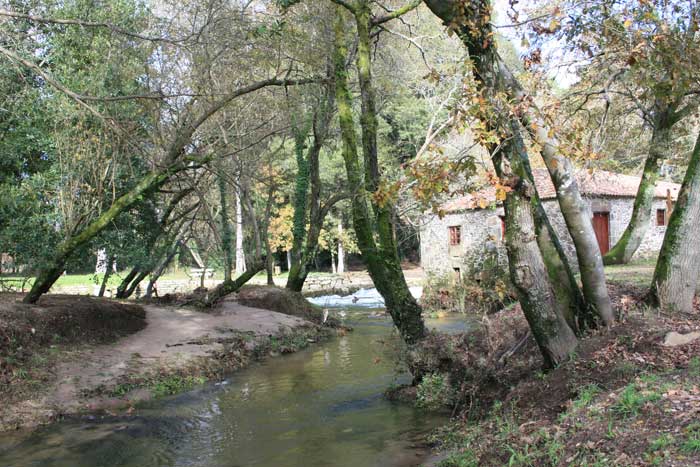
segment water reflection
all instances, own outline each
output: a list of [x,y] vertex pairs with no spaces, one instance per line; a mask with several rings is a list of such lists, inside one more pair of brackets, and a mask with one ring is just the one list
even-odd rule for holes
[[[0,466],[104,467],[121,466],[200,466],[204,467],[277,466],[419,466],[424,450],[419,443],[426,432],[445,420],[443,415],[430,414],[385,400],[381,393],[390,385],[408,382],[408,374],[397,373],[394,355],[396,343],[388,317],[369,317],[376,311],[368,310],[361,313],[348,313],[355,332],[295,354],[271,359],[237,373],[227,381],[174,397],[156,401],[139,408],[134,416],[90,420],[80,419],[67,420],[38,431],[24,439],[17,437],[0,439]],[[466,323],[457,317],[429,323],[450,330],[464,329]]]

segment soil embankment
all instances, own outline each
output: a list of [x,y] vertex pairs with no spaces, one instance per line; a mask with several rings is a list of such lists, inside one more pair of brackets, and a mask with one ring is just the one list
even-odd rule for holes
[[0,310],[3,327],[12,334],[3,335],[3,379],[0,393],[9,403],[0,407],[0,431],[50,422],[63,415],[91,411],[131,410],[132,404],[152,397],[185,390],[208,379],[219,377],[265,355],[292,352],[328,335],[330,330],[298,316],[245,306],[232,298],[225,299],[208,313],[186,308],[148,305],[142,306],[86,297],[52,296],[44,299],[36,307],[28,307],[6,297]]

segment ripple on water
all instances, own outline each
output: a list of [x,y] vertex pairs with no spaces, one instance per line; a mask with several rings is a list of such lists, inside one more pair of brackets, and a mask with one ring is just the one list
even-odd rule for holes
[[[49,467],[144,467],[177,466],[200,467],[269,466],[329,466],[346,467],[419,465],[425,450],[421,442],[426,433],[445,420],[443,415],[430,414],[385,400],[381,393],[392,384],[408,382],[408,374],[397,374],[394,356],[396,340],[387,316],[369,317],[377,311],[368,309],[359,314],[349,310],[346,317],[356,330],[344,336],[294,354],[268,360],[236,373],[223,384],[213,384],[192,392],[146,403],[131,417],[113,417],[90,420],[73,418],[41,429],[26,438],[1,439],[0,467],[44,466]],[[431,323],[449,329],[466,329],[465,321],[450,319]]]

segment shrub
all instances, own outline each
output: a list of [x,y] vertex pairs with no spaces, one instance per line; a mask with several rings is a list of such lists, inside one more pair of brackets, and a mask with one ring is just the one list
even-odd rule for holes
[[499,310],[516,300],[515,291],[511,284],[508,274],[508,269],[499,259],[498,249],[492,249],[481,252],[475,257],[468,261],[469,267],[466,273],[460,278],[454,274],[430,275],[426,281],[421,300],[421,305],[429,311],[445,310],[464,313],[491,313]]
[[454,402],[454,392],[448,381],[448,377],[442,374],[436,373],[425,375],[417,387],[416,398],[416,405],[421,408],[436,409],[443,407],[448,406]]

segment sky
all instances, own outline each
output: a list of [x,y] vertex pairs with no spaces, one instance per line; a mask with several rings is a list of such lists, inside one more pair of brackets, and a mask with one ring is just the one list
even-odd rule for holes
[[[565,89],[576,83],[579,79],[573,68],[562,68],[550,68],[549,76],[563,89]],[[521,56],[528,51],[522,45],[521,36],[523,32],[520,28],[499,28],[498,32],[510,40],[516,50]],[[507,12],[509,8],[509,0],[493,0],[494,12],[496,17],[495,24],[500,25],[510,24],[510,22]],[[554,41],[549,41],[542,51],[544,56],[555,61],[563,61],[566,57],[563,53],[563,47],[558,43]],[[520,21],[526,19],[523,6],[531,7],[536,6],[538,2],[529,0],[525,1],[521,0],[520,5],[516,5],[516,8],[520,14]]]

